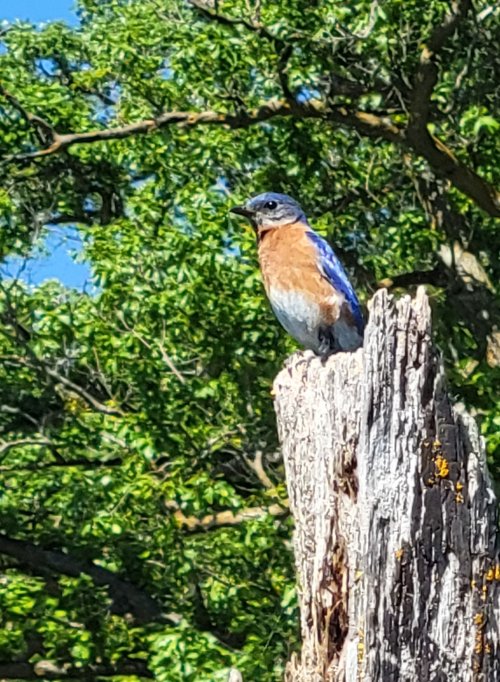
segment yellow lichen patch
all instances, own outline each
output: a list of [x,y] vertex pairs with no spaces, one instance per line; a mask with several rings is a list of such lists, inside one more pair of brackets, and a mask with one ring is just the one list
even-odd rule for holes
[[479,655],[483,652],[484,648],[484,636],[483,631],[485,624],[485,619],[483,613],[477,613],[473,618],[474,623],[476,626],[477,630],[475,634],[475,642],[474,649],[475,653]]
[[485,577],[486,581],[490,582],[494,580],[495,578],[495,572],[493,568],[494,567],[492,567],[487,570]]
[[455,496],[455,500],[457,504],[460,504],[464,502],[464,498],[462,494],[459,491]]
[[363,661],[365,649],[364,640],[364,631],[361,627],[358,631],[357,657],[358,665],[358,675],[360,671],[359,668]]
[[437,474],[440,478],[446,478],[449,474],[449,465],[447,460],[440,454],[436,456],[435,462]]
[[499,580],[500,582],[500,564],[497,564],[495,567],[495,580]]
[[403,549],[398,549],[397,551],[396,549],[395,555],[396,559],[400,560],[403,557],[404,551]]
[[462,483],[458,482],[456,484],[456,489],[458,492],[462,490],[464,486],[463,485]]

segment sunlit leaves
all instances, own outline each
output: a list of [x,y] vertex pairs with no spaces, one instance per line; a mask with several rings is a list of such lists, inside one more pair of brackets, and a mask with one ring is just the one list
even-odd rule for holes
[[[5,660],[28,655],[78,667],[134,659],[145,661],[157,680],[224,680],[231,665],[238,665],[247,680],[278,681],[297,639],[298,623],[289,518],[272,516],[190,533],[186,524],[276,503],[285,496],[270,393],[272,379],[286,355],[296,347],[275,322],[261,289],[253,232],[228,216],[228,207],[264,189],[283,190],[300,200],[316,229],[332,241],[349,270],[362,301],[368,300],[380,280],[431,270],[441,265],[440,249],[457,241],[478,258],[491,286],[472,286],[451,270],[448,284],[430,287],[437,340],[446,360],[452,390],[477,411],[493,465],[498,447],[498,369],[486,363],[486,337],[497,324],[498,228],[462,194],[439,187],[453,211],[444,221],[431,212],[421,185],[434,180],[425,164],[390,145],[320,121],[285,118],[244,129],[172,126],[141,136],[77,146],[29,164],[4,164],[0,169],[0,241],[3,255],[33,253],[44,241],[50,223],[77,225],[96,288],[91,292],[76,292],[53,280],[37,288],[4,280],[0,293],[0,368],[2,441],[23,441],[2,453],[2,532],[96,563],[130,581],[180,617],[180,626],[162,622],[138,623],[114,610],[111,595],[85,575],[73,578],[5,559],[5,579],[0,580],[0,653]],[[213,21],[206,14],[179,0],[79,0],[79,26],[15,24],[2,38],[2,85],[18,98],[20,108],[1,100],[0,154],[23,153],[41,147],[40,130],[27,122],[22,109],[42,118],[59,133],[126,125],[171,110],[239,111],[283,95],[278,69],[281,64],[293,95],[304,101],[315,96],[352,104],[403,125],[408,119],[406,91],[432,28],[449,10],[449,2],[389,2],[313,3],[308,1],[245,3],[235,0],[217,4],[231,20],[246,20],[255,27]],[[440,76],[432,98],[430,130],[487,178],[498,184],[497,14],[484,6],[477,20],[466,21],[440,57]],[[273,487],[265,487],[250,464],[261,452]],[[334,90],[346,77],[364,91],[357,101]],[[279,61],[284,44],[294,46],[285,65]],[[389,95],[379,93],[379,81],[387,83]]]

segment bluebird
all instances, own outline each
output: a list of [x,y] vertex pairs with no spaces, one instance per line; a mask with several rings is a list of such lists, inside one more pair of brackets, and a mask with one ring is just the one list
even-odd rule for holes
[[266,292],[275,315],[287,332],[303,346],[324,357],[339,351],[353,351],[362,345],[364,324],[360,305],[353,288],[343,267],[329,244],[311,228],[299,203],[288,195],[271,192],[266,192],[250,199],[242,205],[232,208],[230,212],[246,217],[255,229],[258,245],[259,262]]

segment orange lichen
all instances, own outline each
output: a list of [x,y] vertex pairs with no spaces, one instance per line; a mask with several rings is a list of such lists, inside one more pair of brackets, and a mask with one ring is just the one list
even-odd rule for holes
[[475,642],[474,649],[475,653],[479,655],[483,653],[484,647],[484,635],[483,631],[485,626],[485,619],[483,613],[479,612],[473,618],[474,623],[476,626],[477,630],[475,634]]
[[437,475],[441,478],[446,478],[449,474],[449,465],[447,460],[443,456],[439,454],[435,459],[436,471]]

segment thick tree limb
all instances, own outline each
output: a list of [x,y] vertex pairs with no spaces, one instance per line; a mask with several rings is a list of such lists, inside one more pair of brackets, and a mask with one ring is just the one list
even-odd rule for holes
[[456,31],[469,12],[472,6],[471,0],[457,0],[452,3],[452,10],[433,31],[421,54],[419,67],[416,72],[410,97],[409,112],[409,120],[406,132],[407,145],[427,162],[437,174],[447,179],[460,191],[471,198],[484,210],[492,216],[500,217],[500,193],[471,169],[458,160],[454,153],[436,137],[429,132],[428,127],[430,113],[431,97],[439,76],[438,58],[447,41]]
[[220,113],[215,111],[193,112],[167,112],[153,119],[148,119],[124,126],[79,133],[54,134],[52,143],[47,148],[23,154],[15,154],[4,159],[10,162],[24,162],[62,152],[75,144],[87,144],[145,134],[174,125],[189,127],[204,125],[225,126],[232,129],[246,128],[278,117],[293,117],[299,119],[318,119],[352,129],[365,136],[382,139],[412,150],[425,159],[437,174],[448,178],[453,185],[476,202],[478,206],[493,216],[500,216],[500,193],[472,170],[460,162],[446,146],[426,130],[420,132],[413,128],[407,130],[396,125],[387,117],[342,106],[334,107],[315,100],[300,104],[286,100],[271,100],[258,108],[230,113]]
[[89,576],[97,586],[106,587],[112,602],[112,610],[120,614],[131,613],[140,622],[146,622],[156,620],[165,620],[177,625],[182,618],[176,614],[164,614],[161,605],[142,590],[131,583],[122,579],[112,572],[89,561],[83,560],[68,554],[52,550],[47,550],[37,544],[24,540],[17,540],[0,534],[0,554],[11,556],[21,563],[36,571],[41,569],[74,577],[84,574]]
[[415,75],[409,110],[410,115],[409,134],[414,128],[415,134],[426,127],[429,119],[430,98],[438,79],[439,72],[437,60],[446,42],[456,31],[461,21],[465,19],[472,6],[471,0],[460,0],[452,2],[452,11],[446,15],[442,23],[437,26],[433,31],[421,54],[419,66]]
[[391,142],[404,144],[405,140],[404,130],[398,127],[388,118],[361,111],[349,110],[346,106],[328,107],[318,100],[311,100],[304,104],[300,104],[278,99],[269,101],[256,109],[244,110],[233,113],[220,113],[215,111],[193,112],[167,112],[154,119],[148,119],[120,127],[97,130],[80,133],[54,134],[54,139],[51,145],[47,148],[24,154],[17,154],[6,157],[5,161],[27,161],[61,152],[76,144],[90,144],[95,142],[126,138],[136,135],[145,134],[174,125],[185,127],[193,127],[204,125],[225,126],[231,129],[246,128],[278,117],[295,117],[301,119],[315,118],[337,123],[347,127],[353,127],[361,134],[372,137],[379,137]]
[[290,116],[292,112],[289,103],[278,100],[272,100],[257,109],[230,114],[220,113],[214,111],[192,112],[181,111],[164,113],[156,118],[147,119],[120,127],[96,130],[80,133],[74,133],[60,134],[54,131],[53,141],[47,148],[24,154],[17,154],[6,157],[5,161],[23,161],[30,160],[60,152],[76,144],[88,144],[103,141],[127,138],[135,135],[146,134],[173,125],[192,127],[200,125],[212,125],[227,126],[232,129],[245,128],[253,124],[266,121],[271,118],[278,116]]
[[0,662],[0,680],[10,680],[31,679],[36,680],[45,679],[50,680],[71,679],[75,680],[79,679],[92,680],[103,677],[128,676],[136,676],[148,678],[154,678],[145,661],[128,659],[112,665],[98,664],[81,667],[77,667],[66,664],[59,664],[49,660],[41,660],[35,663],[27,661],[9,662]]
[[407,130],[407,145],[427,161],[430,167],[440,176],[448,179],[454,187],[470,198],[474,200],[477,205],[493,217],[500,217],[500,193],[492,186],[471,169],[459,161],[455,155],[437,138],[430,133],[426,128],[418,130],[414,127]]

